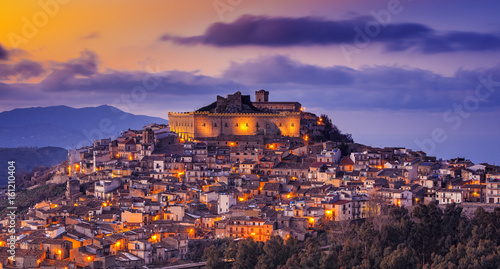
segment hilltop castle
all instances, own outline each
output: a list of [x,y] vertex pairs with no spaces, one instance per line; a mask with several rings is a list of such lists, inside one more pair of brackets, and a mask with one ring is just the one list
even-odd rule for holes
[[231,135],[256,135],[260,134],[269,135],[280,135],[295,137],[300,137],[301,104],[297,102],[269,102],[269,92],[264,90],[255,91],[255,102],[251,101],[250,95],[242,95],[239,91],[233,94],[228,94],[226,98],[218,95],[216,101],[195,111],[189,112],[168,112],[170,130],[176,133],[183,139],[190,140]]

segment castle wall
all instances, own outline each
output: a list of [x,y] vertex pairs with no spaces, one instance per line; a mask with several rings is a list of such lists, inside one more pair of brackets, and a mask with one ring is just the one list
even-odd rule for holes
[[299,112],[301,107],[301,104],[297,102],[253,102],[253,105],[259,109],[263,110],[278,111],[288,111]]
[[182,138],[189,139],[193,139],[199,137],[216,137],[222,135],[238,135],[275,134],[279,132],[284,136],[300,137],[300,113],[287,112],[277,113],[220,113],[198,112],[190,112],[188,113],[169,113],[169,123],[171,131],[178,133]]
[[188,141],[194,139],[194,113],[190,112],[186,113],[178,113],[168,112],[170,131],[177,133],[181,139],[182,138],[188,140]]

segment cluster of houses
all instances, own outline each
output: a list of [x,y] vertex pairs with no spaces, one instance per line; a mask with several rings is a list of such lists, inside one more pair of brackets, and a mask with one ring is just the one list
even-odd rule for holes
[[[252,238],[257,241],[267,241],[272,235],[303,240],[328,221],[354,221],[378,214],[381,204],[410,207],[420,203],[450,204],[455,203],[500,203],[500,175],[498,165],[476,164],[464,159],[439,160],[424,153],[403,148],[374,148],[357,144],[340,145],[333,142],[310,142],[303,138],[251,136],[228,136],[197,141],[186,141],[170,131],[167,126],[154,124],[139,130],[128,130],[115,140],[107,139],[96,140],[92,146],[71,151],[67,162],[53,168],[52,182],[66,184],[65,194],[57,197],[49,197],[36,205],[26,214],[19,216],[15,258],[10,260],[4,250],[0,255],[0,267],[37,268],[139,268],[158,265],[182,265],[200,258],[205,245],[218,238]],[[10,236],[3,228],[0,247],[5,247]]]

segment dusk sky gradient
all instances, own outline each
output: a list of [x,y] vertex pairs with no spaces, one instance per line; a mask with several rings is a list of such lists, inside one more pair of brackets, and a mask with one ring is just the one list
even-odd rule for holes
[[403,146],[417,150],[422,150],[441,158],[466,157],[475,162],[500,163],[500,124],[500,32],[499,1],[463,1],[375,0],[367,1],[285,0],[273,1],[227,0],[205,1],[133,1],[129,0],[97,1],[44,0],[39,1],[11,1],[3,3],[0,12],[0,111],[26,107],[62,105],[77,107],[112,105],[130,113],[167,118],[167,111],[192,111],[215,100],[216,95],[225,95],[239,90],[246,95],[260,89],[270,90],[270,101],[299,101],[309,112],[328,114],[340,129],[353,134],[354,141],[374,146]]

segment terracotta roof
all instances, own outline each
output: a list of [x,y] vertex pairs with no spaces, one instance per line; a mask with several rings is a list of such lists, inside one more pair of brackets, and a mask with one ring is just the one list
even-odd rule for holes
[[263,190],[275,191],[279,191],[280,184],[278,183],[266,183],[263,188]]
[[346,156],[347,157],[343,157],[341,161],[339,162],[339,166],[355,165],[354,164],[354,162],[350,159],[352,158],[350,158]]
[[311,164],[310,167],[311,168],[318,168],[324,165],[331,164],[328,162],[315,162]]
[[352,202],[349,200],[340,200],[333,202],[330,204],[337,205],[341,205],[346,204]]

